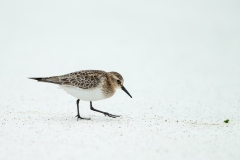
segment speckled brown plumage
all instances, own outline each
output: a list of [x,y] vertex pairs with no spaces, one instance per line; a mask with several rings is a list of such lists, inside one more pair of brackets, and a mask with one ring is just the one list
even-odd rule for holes
[[74,72],[67,74],[59,76],[55,76],[51,77],[42,78],[42,81],[44,81],[57,84],[64,85],[74,86],[75,87],[85,89],[93,88],[97,87],[100,83],[102,78],[107,77],[107,73],[103,71],[99,70],[83,70],[85,71],[80,71]]

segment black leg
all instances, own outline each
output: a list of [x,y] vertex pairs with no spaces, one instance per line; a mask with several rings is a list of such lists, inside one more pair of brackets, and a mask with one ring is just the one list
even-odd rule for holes
[[105,112],[98,110],[97,110],[92,107],[92,103],[90,100],[90,109],[94,111],[99,112],[105,115],[106,116],[108,116],[112,118],[121,117],[118,115],[113,115],[106,112]]
[[90,120],[90,118],[84,118],[80,116],[79,109],[79,103],[80,99],[79,98],[76,102],[77,104],[77,116],[76,114],[77,120],[79,119]]

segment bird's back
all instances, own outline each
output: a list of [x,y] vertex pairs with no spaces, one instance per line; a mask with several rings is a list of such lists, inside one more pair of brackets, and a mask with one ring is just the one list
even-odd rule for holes
[[97,87],[100,83],[102,78],[107,78],[107,74],[105,71],[97,70],[83,70],[81,71],[73,72],[68,74],[57,76],[48,77],[38,78],[31,78],[29,79],[34,79],[39,81],[41,82],[45,82],[57,84],[65,86],[73,86],[79,88],[86,89],[93,88]]

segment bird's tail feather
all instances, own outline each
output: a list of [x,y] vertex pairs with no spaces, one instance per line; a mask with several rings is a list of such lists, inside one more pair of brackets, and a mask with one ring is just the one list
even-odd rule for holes
[[28,78],[31,79],[39,81],[41,81],[45,78]]
[[39,82],[45,82],[49,83],[60,84],[60,83],[57,79],[56,77],[37,77],[39,78],[35,77],[33,78],[28,78],[30,79],[37,80]]

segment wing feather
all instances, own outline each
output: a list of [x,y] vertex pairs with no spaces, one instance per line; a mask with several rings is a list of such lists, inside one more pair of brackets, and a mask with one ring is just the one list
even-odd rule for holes
[[50,81],[53,83],[70,86],[73,86],[84,89],[94,88],[98,86],[101,82],[101,80],[102,78],[107,76],[107,73],[103,71],[97,70],[83,70],[85,71],[81,71],[70,73],[65,75],[52,77],[50,77],[45,81]]

